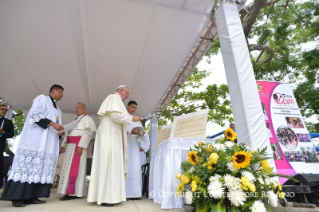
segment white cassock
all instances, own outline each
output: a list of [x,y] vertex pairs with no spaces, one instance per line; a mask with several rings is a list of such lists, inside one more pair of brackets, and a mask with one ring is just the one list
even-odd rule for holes
[[[67,135],[70,136],[82,136],[78,146],[83,148],[83,152],[81,156],[78,173],[75,186],[75,194],[69,196],[74,196],[81,197],[86,196],[86,177],[87,155],[87,148],[92,138],[94,132],[96,132],[96,126],[92,118],[84,114],[78,117],[77,120],[78,121],[77,126]],[[69,176],[73,158],[74,153],[76,150],[76,143],[67,143],[67,136],[63,139],[61,146],[66,147],[65,155],[64,159],[58,187],[57,192],[61,194],[66,194],[68,186],[69,180]]]
[[44,129],[34,122],[38,122],[42,119],[48,119],[61,125],[62,125],[62,113],[59,108],[60,107],[55,108],[50,97],[42,94],[34,99],[23,128],[18,146],[8,180],[18,181],[24,183],[33,184],[31,183],[51,184],[53,183],[56,170],[59,153],[59,138],[58,133],[52,126]]
[[140,154],[141,166],[147,163],[146,154],[146,153],[149,149],[150,145],[150,141],[149,136],[146,132],[145,135],[145,137],[141,140],[141,144],[140,144],[142,149],[144,150],[139,152],[141,153]]
[[127,111],[118,93],[112,93],[104,100],[97,114],[100,118],[100,123],[97,130],[94,148],[90,183],[87,201],[90,202],[95,202],[99,205],[102,203],[107,203],[111,204],[118,203],[122,201],[126,201],[125,183],[125,179],[127,172],[127,133],[126,126],[132,122],[132,116]]
[[126,197],[129,198],[141,198],[142,194],[142,179],[141,164],[142,166],[141,161],[140,152],[140,148],[139,148],[142,143],[147,143],[147,141],[149,141],[147,133],[146,132],[144,136],[140,136],[133,134],[131,134],[132,129],[136,127],[142,127],[142,124],[139,122],[133,122],[129,125],[127,125],[127,132],[129,133],[128,138],[127,144],[128,164],[128,168],[127,179],[125,180],[126,190]]

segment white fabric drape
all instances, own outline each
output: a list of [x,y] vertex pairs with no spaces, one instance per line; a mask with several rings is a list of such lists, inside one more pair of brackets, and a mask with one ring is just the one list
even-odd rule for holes
[[155,148],[158,136],[158,118],[156,117],[154,117],[150,119],[150,160],[152,159],[151,156],[152,152]]
[[272,154],[264,117],[257,88],[253,69],[245,37],[236,4],[226,2],[222,2],[217,11],[215,16],[221,48],[227,79],[231,102],[236,128],[239,143],[244,143],[250,146],[254,149],[266,147],[268,155]]
[[173,195],[176,190],[177,185],[178,187],[179,181],[175,177],[176,174],[182,171],[180,169],[182,161],[187,158],[187,154],[192,146],[193,147],[199,143],[197,142],[202,141],[203,143],[208,142],[214,143],[215,139],[186,138],[169,138],[163,142],[157,147],[153,150],[150,165],[149,190],[149,199],[153,199],[154,203],[161,204],[161,209],[165,209],[182,208],[184,205],[184,199],[181,197],[176,197]]

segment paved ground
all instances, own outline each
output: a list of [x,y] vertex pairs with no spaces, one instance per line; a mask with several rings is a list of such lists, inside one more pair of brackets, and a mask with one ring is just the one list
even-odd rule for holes
[[[116,204],[112,207],[109,208],[96,205],[95,203],[88,203],[85,198],[67,201],[61,201],[58,199],[62,196],[56,193],[56,189],[52,189],[50,198],[41,198],[41,200],[45,200],[47,203],[40,205],[28,205],[23,208],[19,208],[11,207],[12,203],[8,201],[0,201],[0,212],[18,212],[16,211],[30,212],[38,211],[45,212],[85,212],[102,212],[106,211],[113,212],[111,211],[130,212],[158,212],[163,211],[186,212],[191,212],[193,208],[189,207],[171,210],[161,210],[160,205],[153,203],[153,201],[145,198],[145,197],[141,200],[127,201],[120,204]],[[285,208],[280,205],[274,209],[274,212],[315,212],[319,211],[319,207],[314,209],[298,208],[293,207],[291,202],[288,207]],[[0,188],[0,194],[4,191]]]

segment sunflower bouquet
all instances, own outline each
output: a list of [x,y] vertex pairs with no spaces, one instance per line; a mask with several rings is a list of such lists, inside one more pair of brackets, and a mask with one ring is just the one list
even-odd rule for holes
[[266,208],[272,212],[272,207],[276,207],[278,202],[278,196],[284,199],[284,194],[275,172],[266,159],[266,148],[252,152],[249,147],[244,144],[236,144],[230,141],[224,143],[213,144],[200,142],[187,154],[188,158],[182,164],[181,168],[182,172],[175,175],[179,182],[177,189],[177,195],[185,197],[186,203],[195,206],[197,212],[202,211],[241,211],[266,212]]

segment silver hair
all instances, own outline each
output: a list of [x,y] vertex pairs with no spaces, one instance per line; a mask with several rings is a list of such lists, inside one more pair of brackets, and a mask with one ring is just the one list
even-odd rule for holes
[[129,88],[129,87],[125,85],[122,85],[118,87],[116,91],[117,92],[122,88],[127,87],[125,88]]
[[76,103],[78,104],[82,104],[83,105],[85,109],[87,109],[86,104],[85,104],[81,102]]

